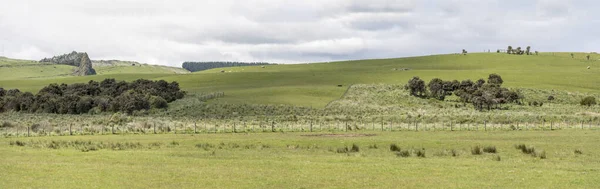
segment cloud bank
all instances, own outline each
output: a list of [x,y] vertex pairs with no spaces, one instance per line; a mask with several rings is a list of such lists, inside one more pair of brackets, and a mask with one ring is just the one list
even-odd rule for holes
[[1,56],[35,60],[76,50],[88,52],[92,59],[119,59],[174,66],[180,66],[183,61],[254,61],[284,63],[295,63],[377,58],[385,58],[459,52],[463,48],[473,52],[498,49],[508,46],[532,46],[535,51],[598,51],[600,39],[596,37],[600,22],[599,2],[591,0],[501,0],[480,1],[476,0],[235,0],[206,0],[198,1],[170,0],[53,0],[8,0],[2,2],[0,8],[0,43],[4,46]]

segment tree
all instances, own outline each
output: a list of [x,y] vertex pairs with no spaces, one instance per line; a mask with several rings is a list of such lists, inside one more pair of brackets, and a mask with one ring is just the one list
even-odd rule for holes
[[522,48],[521,47],[517,47],[516,52],[516,54],[521,55],[522,55]]
[[528,46],[526,48],[525,54],[526,52],[526,55],[530,55],[530,52],[531,48],[532,47]]
[[446,95],[446,93],[444,90],[444,81],[438,78],[433,78],[428,84],[429,89],[431,97],[432,97],[439,100],[444,100]]
[[588,106],[589,107],[597,104],[595,97],[589,96],[587,97],[586,97],[580,101],[580,104],[584,106]]
[[477,80],[476,84],[478,88],[483,86],[485,84],[485,80],[484,79],[481,79]]
[[570,54],[572,58],[574,58],[574,54],[572,53]]
[[496,74],[490,74],[488,78],[488,83],[490,84],[497,85],[499,86],[503,84],[503,80],[500,75]]
[[464,49],[462,49],[462,54],[465,55],[467,54],[467,51]]
[[588,61],[590,60],[590,55],[588,55],[586,56]]
[[513,50],[512,46],[508,46],[507,50],[507,54],[512,54]]
[[416,75],[415,77],[408,81],[408,87],[410,91],[410,95],[415,96],[421,97],[425,96],[426,93],[425,82],[418,77]]
[[539,52],[537,51],[535,51],[535,55],[538,55]]

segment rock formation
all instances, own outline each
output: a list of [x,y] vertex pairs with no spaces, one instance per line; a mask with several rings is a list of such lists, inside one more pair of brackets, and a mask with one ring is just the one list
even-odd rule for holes
[[71,52],[71,53],[58,56],[55,56],[51,58],[45,58],[39,61],[42,62],[60,64],[75,66],[78,67],[73,70],[73,75],[80,76],[91,75],[95,75],[96,71],[92,68],[92,62],[89,57],[87,53],[83,52],[79,53],[75,51]]

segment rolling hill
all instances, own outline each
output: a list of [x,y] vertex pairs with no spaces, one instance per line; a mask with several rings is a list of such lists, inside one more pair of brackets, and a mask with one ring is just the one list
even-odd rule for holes
[[323,107],[330,102],[338,98],[353,84],[405,84],[412,76],[419,76],[427,82],[436,77],[446,80],[456,80],[485,78],[491,73],[498,73],[504,78],[506,87],[587,92],[599,92],[600,75],[599,54],[591,54],[592,58],[588,61],[585,57],[588,53],[575,53],[575,58],[571,58],[569,53],[542,53],[537,56],[525,56],[491,53],[473,53],[465,56],[454,54],[388,59],[347,61],[340,62],[285,65],[222,68],[187,74],[181,74],[172,68],[137,64],[133,65],[129,62],[119,62],[115,65],[99,65],[95,67],[99,74],[94,76],[76,77],[65,75],[70,72],[70,67],[66,66],[40,64],[32,61],[8,59],[0,59],[1,86],[5,88],[18,88],[25,91],[35,92],[49,83],[73,83],[112,78],[123,80],[134,80],[139,78],[154,79],[162,79],[179,82],[183,89],[188,91],[192,94],[216,92],[225,92],[225,97],[210,102],[213,103],[256,104],[283,104],[299,106]]

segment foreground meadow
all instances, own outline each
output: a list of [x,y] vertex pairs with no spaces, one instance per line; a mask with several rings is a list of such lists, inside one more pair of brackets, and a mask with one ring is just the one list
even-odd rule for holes
[[[531,131],[474,131],[378,132],[264,133],[127,135],[24,137],[0,138],[0,188],[237,188],[487,188],[491,187],[514,188],[592,188],[600,185],[600,146],[600,131],[592,130]],[[521,144],[526,145],[529,153],[514,147]]]

